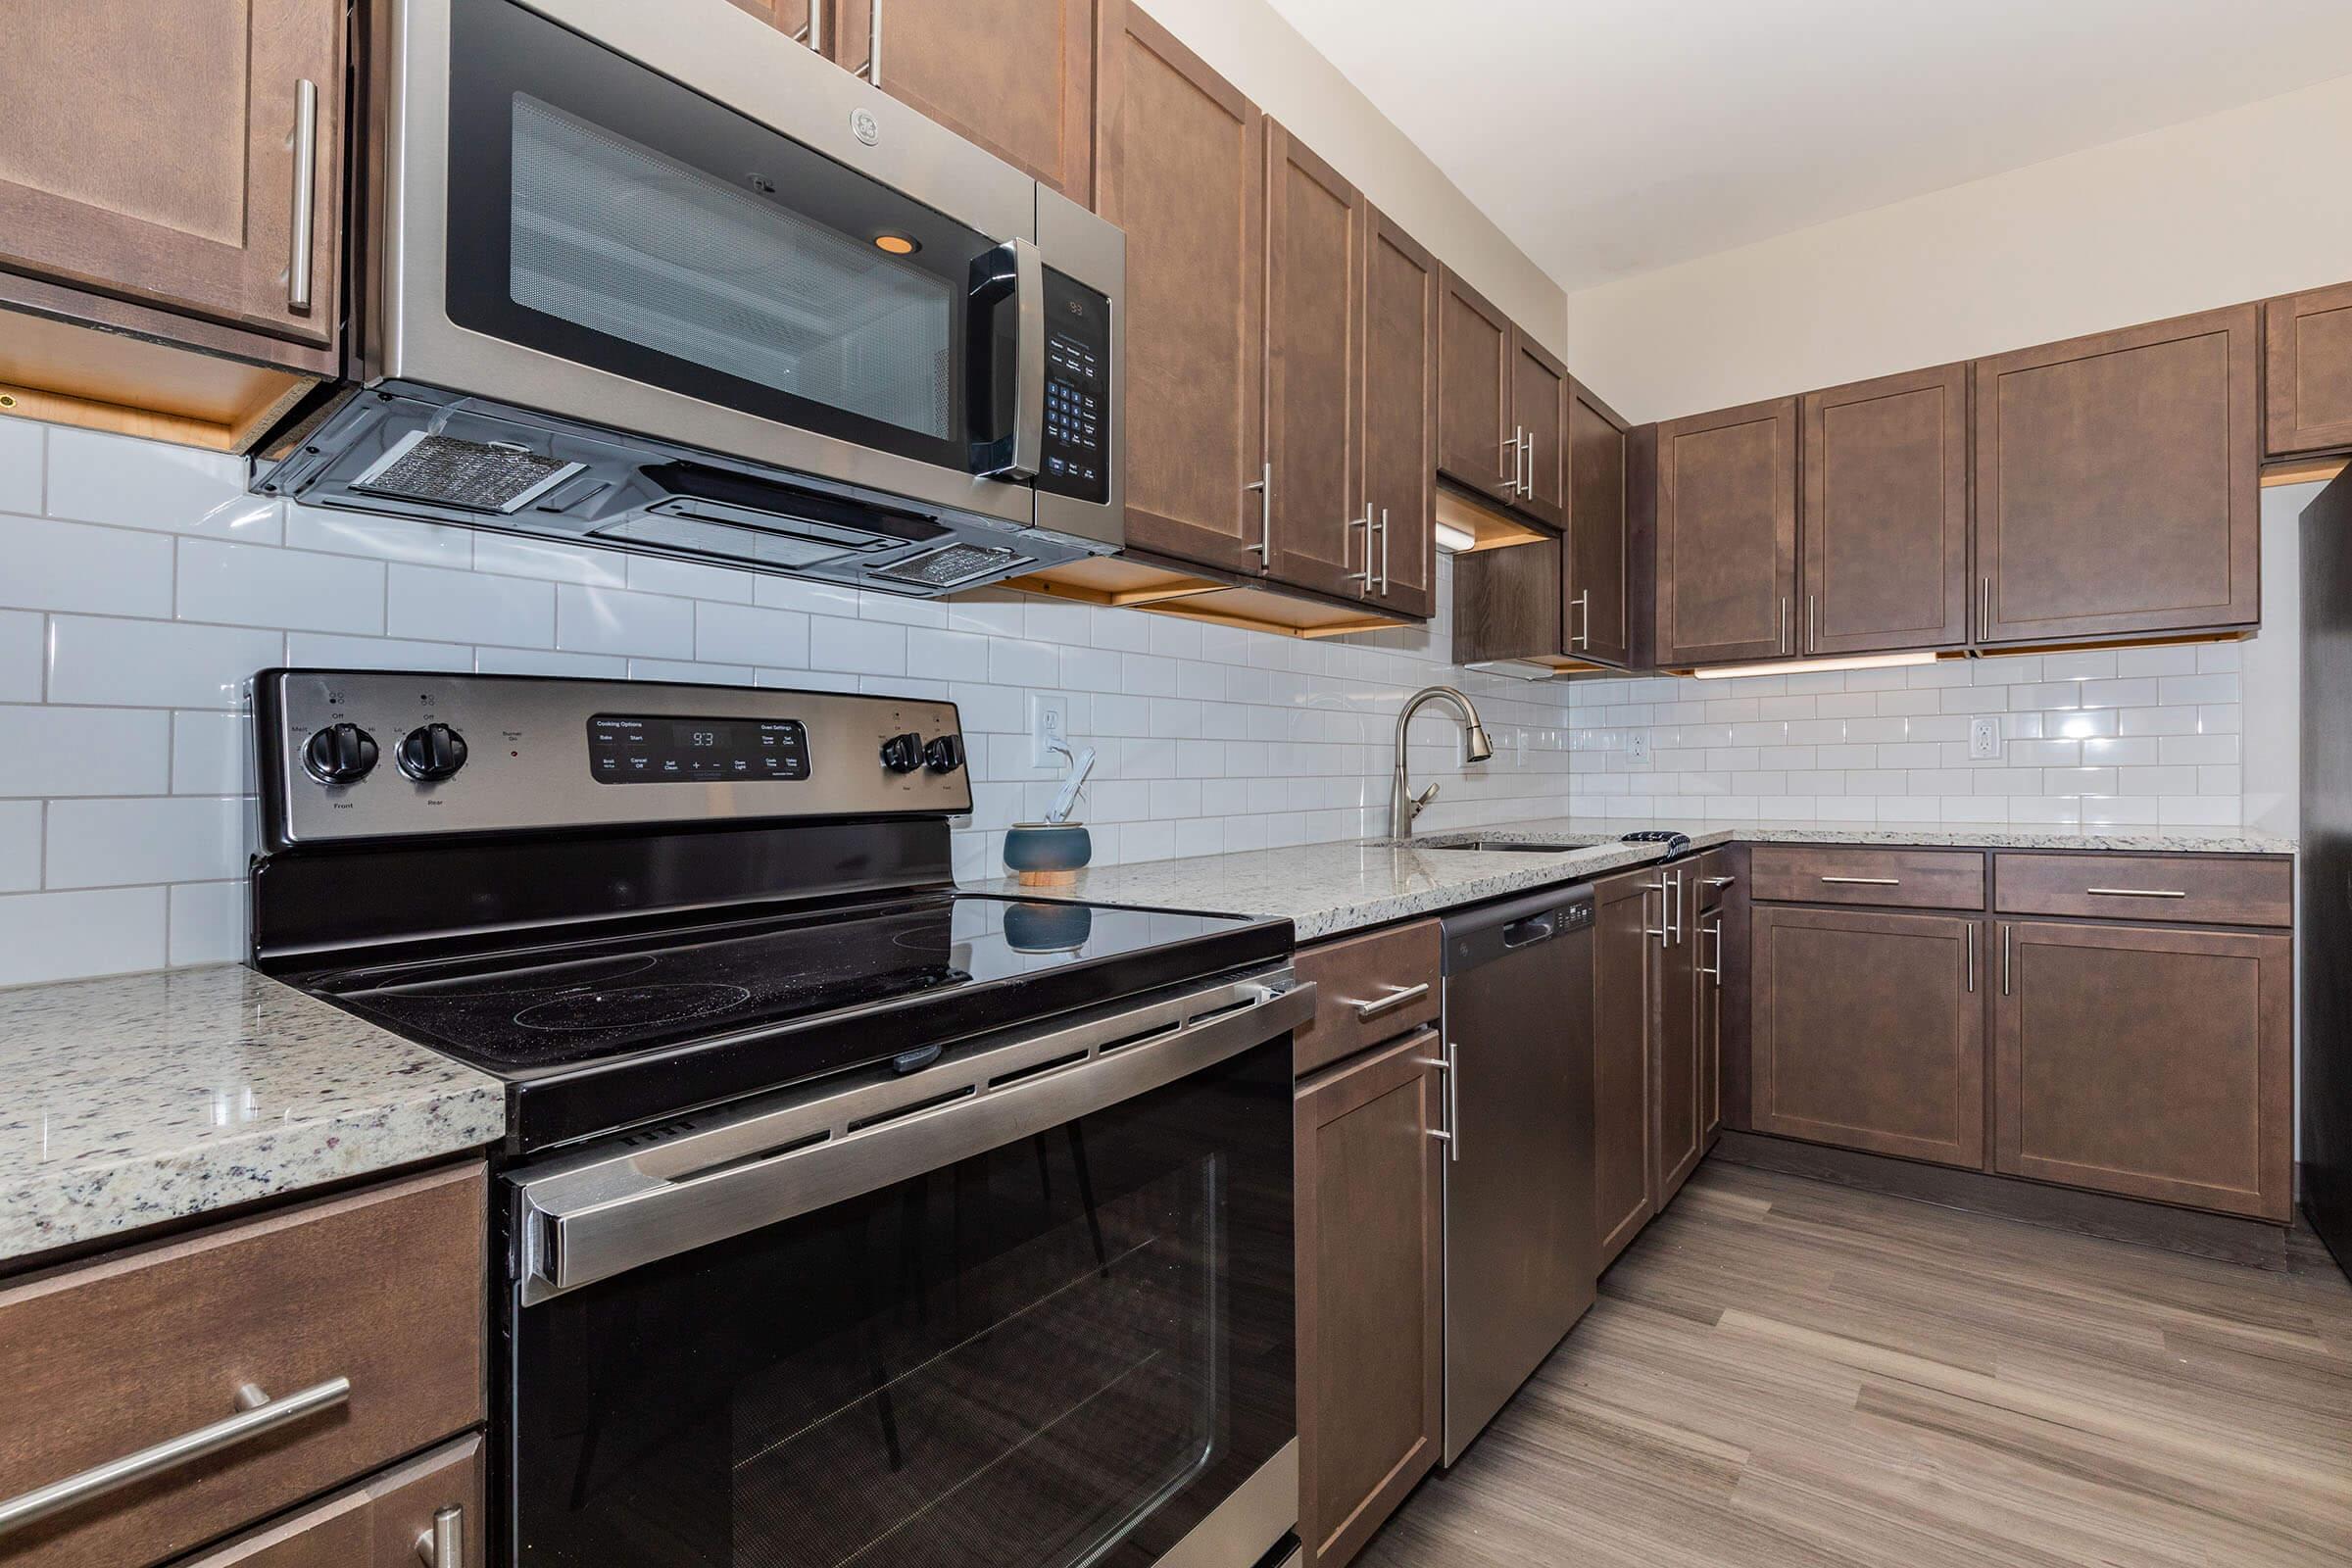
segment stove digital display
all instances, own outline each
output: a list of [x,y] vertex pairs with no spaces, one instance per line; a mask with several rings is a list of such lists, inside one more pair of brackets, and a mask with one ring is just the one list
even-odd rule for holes
[[798,719],[752,719],[597,714],[587,721],[592,775],[600,782],[616,784],[808,779],[810,767],[806,726]]

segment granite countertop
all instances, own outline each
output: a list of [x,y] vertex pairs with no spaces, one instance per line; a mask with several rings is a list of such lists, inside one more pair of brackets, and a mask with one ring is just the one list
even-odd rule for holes
[[[1008,876],[974,885],[976,891],[1047,901],[1084,901],[1199,912],[1290,918],[1301,945],[1352,930],[1599,875],[1658,858],[1660,846],[1617,843],[1622,833],[1675,824],[1563,817],[1432,833],[1407,841],[1353,841],[1087,868],[1072,887],[1029,890]],[[2008,849],[2081,849],[2152,853],[2288,855],[2297,848],[2291,839],[2244,830],[2151,830],[1859,825],[1740,822],[1682,826],[1695,851],[1730,843],[1800,843]],[[1474,837],[1527,840],[1554,847],[1543,852],[1468,852],[1438,847]]]
[[240,966],[215,966],[0,990],[0,1260],[21,1257],[260,1199],[484,1146],[505,1131],[505,1092],[501,1082]]

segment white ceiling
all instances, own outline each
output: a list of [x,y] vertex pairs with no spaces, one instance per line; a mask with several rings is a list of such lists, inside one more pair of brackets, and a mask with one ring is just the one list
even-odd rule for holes
[[2306,86],[2352,70],[2352,2],[2323,0],[1270,0],[1553,279],[1569,290],[1719,251]]

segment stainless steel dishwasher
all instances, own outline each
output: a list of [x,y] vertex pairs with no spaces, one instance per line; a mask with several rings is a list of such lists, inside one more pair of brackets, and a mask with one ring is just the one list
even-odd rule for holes
[[1594,900],[1590,886],[1574,886],[1502,902],[1444,918],[1443,1015],[1446,1100],[1444,1462],[1450,1465],[1593,1301],[1596,1273],[1593,1203],[1592,987]]

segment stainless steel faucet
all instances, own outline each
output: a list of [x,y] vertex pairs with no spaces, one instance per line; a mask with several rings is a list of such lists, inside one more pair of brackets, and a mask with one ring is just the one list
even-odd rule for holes
[[1407,700],[1400,710],[1396,725],[1389,836],[1399,839],[1409,837],[1414,819],[1440,792],[1434,783],[1416,797],[1409,790],[1407,766],[1407,729],[1414,712],[1426,703],[1440,698],[1451,702],[1464,718],[1468,761],[1487,761],[1494,750],[1476,710],[1468,698],[1454,687],[1440,685],[1422,689]]

